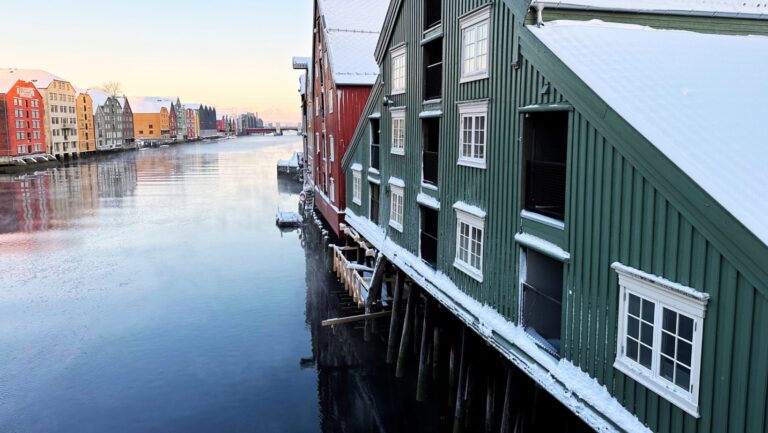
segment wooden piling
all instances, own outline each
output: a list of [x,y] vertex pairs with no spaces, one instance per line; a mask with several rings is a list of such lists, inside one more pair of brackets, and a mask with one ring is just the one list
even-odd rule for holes
[[440,359],[442,350],[441,345],[441,330],[439,327],[435,326],[433,330],[432,369],[432,377],[433,381],[437,381],[439,379],[440,365]]
[[461,349],[456,395],[456,401],[454,411],[454,418],[453,433],[461,433],[463,430],[463,423],[465,395],[466,376],[467,364],[467,330],[465,326],[462,326]]
[[405,376],[405,366],[409,349],[412,324],[417,300],[417,287],[414,283],[410,288],[407,303],[401,339],[400,344],[400,348],[397,361],[396,372],[396,377],[401,378]]
[[454,407],[456,399],[455,392],[456,388],[457,362],[457,349],[455,339],[454,337],[450,347],[449,360],[449,373],[448,377],[449,393],[448,391],[449,396],[448,403],[449,407]]
[[399,321],[399,307],[404,281],[404,274],[398,270],[396,272],[396,282],[393,296],[392,311],[390,321],[388,341],[386,359],[386,363],[389,364],[393,363],[395,358],[395,349],[397,342],[397,332]]
[[427,298],[424,305],[422,336],[420,347],[420,354],[418,374],[416,398],[417,401],[426,401],[429,376],[428,366],[429,350],[430,341],[432,337],[431,329],[432,325],[431,308],[431,301]]
[[512,418],[512,392],[513,372],[512,367],[508,367],[507,372],[507,377],[505,389],[505,394],[503,406],[500,433],[512,433],[512,424],[511,426]]
[[495,417],[495,406],[496,384],[496,372],[489,368],[486,383],[486,396],[485,419],[485,432],[489,433],[493,432],[494,421]]

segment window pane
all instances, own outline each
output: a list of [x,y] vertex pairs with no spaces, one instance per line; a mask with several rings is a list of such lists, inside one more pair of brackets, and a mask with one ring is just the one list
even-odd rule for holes
[[627,327],[627,331],[628,335],[634,338],[639,340],[639,320],[633,317],[629,316],[628,318]]
[[639,359],[640,364],[649,369],[651,368],[652,360],[652,350],[645,346],[641,345],[640,348],[640,361]]
[[689,343],[682,340],[678,339],[677,344],[677,354],[676,358],[678,362],[680,362],[689,366],[691,365],[692,345]]
[[660,364],[660,375],[671,382],[673,381],[674,367],[674,362],[671,360],[661,355]]
[[642,304],[643,304],[642,309],[642,319],[647,322],[652,323],[654,322],[654,307],[655,307],[654,303],[647,300],[643,299]]
[[676,320],[677,314],[674,312],[664,307],[663,312],[663,329],[673,334],[676,334]]
[[661,352],[670,357],[674,358],[675,354],[675,338],[671,335],[663,331],[662,336],[662,341]]
[[642,327],[641,342],[646,345],[651,346],[653,345],[653,326],[643,322]]
[[677,363],[675,370],[675,384],[679,386],[687,391],[689,390],[690,380],[690,369],[684,367]]
[[639,317],[640,317],[640,298],[630,293],[629,298],[629,313],[634,316]]
[[683,315],[679,315],[679,322],[678,327],[679,325],[678,335],[686,340],[693,341],[693,319]]
[[637,360],[638,356],[638,345],[635,341],[628,339],[627,340],[627,351],[626,356],[634,360]]

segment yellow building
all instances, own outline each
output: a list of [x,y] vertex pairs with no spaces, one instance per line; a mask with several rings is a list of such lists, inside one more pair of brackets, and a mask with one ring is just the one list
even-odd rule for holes
[[79,91],[76,100],[77,129],[78,135],[78,147],[80,154],[92,152],[96,150],[96,146],[95,131],[93,113],[93,101],[91,96],[84,91]]
[[155,97],[129,97],[128,100],[133,112],[134,132],[135,139],[143,141],[158,141],[170,139],[170,107],[173,103],[172,99]]

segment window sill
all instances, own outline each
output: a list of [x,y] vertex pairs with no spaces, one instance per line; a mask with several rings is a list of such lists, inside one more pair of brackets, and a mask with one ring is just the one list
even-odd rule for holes
[[453,262],[454,267],[466,274],[477,281],[481,283],[483,282],[483,276],[482,272],[459,260],[455,258],[454,264]]
[[390,95],[391,96],[399,95],[407,93],[405,88],[402,89],[395,89],[391,90]]
[[675,385],[668,386],[660,381],[665,379],[660,379],[654,376],[643,367],[633,365],[632,361],[625,360],[623,357],[617,357],[614,363],[613,367],[652,391],[692,416],[696,418],[700,418],[697,404],[693,400],[693,395],[686,395],[674,389]]
[[378,175],[380,174],[379,170],[373,167],[369,167],[368,172],[370,174]]
[[352,202],[357,205],[360,206],[362,206],[361,199],[353,199]]
[[486,169],[486,164],[485,160],[470,159],[466,158],[459,157],[458,162],[457,160],[457,165],[469,167],[482,169]]
[[526,210],[521,210],[520,216],[525,219],[537,222],[556,229],[564,230],[564,221],[555,219],[550,217],[546,216],[530,211]]
[[427,183],[422,180],[421,184],[419,185],[424,189],[426,189],[434,191],[438,191],[438,186],[433,184]]
[[462,76],[459,81],[460,84],[463,84],[490,78],[489,77],[489,72],[484,73],[465,76]]
[[390,153],[394,155],[404,156],[405,155],[405,151],[403,148],[402,150],[392,148],[394,149],[391,149]]
[[403,226],[391,220],[389,222],[389,226],[402,233],[403,231]]

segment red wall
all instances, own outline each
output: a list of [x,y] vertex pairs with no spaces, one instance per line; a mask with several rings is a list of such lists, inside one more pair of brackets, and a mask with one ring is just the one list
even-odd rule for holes
[[[2,117],[0,121],[0,156],[18,156],[17,146],[21,145],[25,146],[25,152],[20,154],[46,153],[45,140],[43,99],[33,84],[19,79],[10,89],[0,89],[8,93],[0,93],[0,101]],[[14,105],[14,98],[21,98],[21,106]],[[16,128],[16,120],[23,121],[23,128]],[[16,132],[24,132],[24,139],[17,139]],[[22,110],[23,117],[15,117],[16,110]],[[34,138],[34,131],[39,131],[39,138]],[[33,127],[33,121],[38,121],[39,127]],[[36,151],[35,145],[40,144],[40,152]],[[38,111],[38,117],[32,117],[34,111]],[[33,100],[38,104],[35,108]]]

